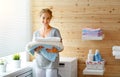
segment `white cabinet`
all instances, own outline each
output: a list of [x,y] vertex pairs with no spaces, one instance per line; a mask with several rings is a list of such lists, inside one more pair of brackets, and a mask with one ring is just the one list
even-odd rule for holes
[[77,77],[77,58],[63,57],[60,58],[59,69],[59,73],[61,76],[62,77]]

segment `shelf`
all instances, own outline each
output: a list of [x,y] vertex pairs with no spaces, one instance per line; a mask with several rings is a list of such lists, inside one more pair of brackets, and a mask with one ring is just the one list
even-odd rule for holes
[[85,68],[83,71],[83,75],[104,75],[104,71],[106,70],[93,70]]
[[85,36],[82,36],[82,40],[103,40],[104,36],[104,33],[103,35],[99,37],[87,36],[83,37]]

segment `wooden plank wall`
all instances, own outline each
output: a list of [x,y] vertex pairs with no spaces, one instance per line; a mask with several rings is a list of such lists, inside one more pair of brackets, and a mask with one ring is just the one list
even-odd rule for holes
[[[55,27],[59,28],[63,38],[64,50],[64,51],[59,54],[62,56],[73,57],[77,57],[78,59],[78,77],[83,77],[82,72],[85,67],[85,63],[89,49],[93,49],[95,52],[95,49],[99,49],[102,56],[106,61],[105,68],[105,72],[104,77],[120,77],[120,60],[115,60],[115,59],[112,55],[112,49],[111,49],[113,45],[120,45],[120,4],[120,0],[31,0],[32,5],[31,9],[32,13],[31,12],[32,16],[33,31],[34,31],[40,27],[39,20],[39,13],[42,8],[50,8],[53,12],[53,16],[54,16],[51,22],[51,25]],[[81,40],[81,29],[86,27],[95,28],[102,28],[103,31],[105,35],[105,37],[103,40],[99,41],[90,41],[92,40],[85,41]],[[98,76],[86,76],[89,77],[100,77]]]

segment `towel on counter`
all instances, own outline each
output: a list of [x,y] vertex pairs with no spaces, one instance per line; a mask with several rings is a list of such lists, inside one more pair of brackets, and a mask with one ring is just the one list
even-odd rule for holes
[[34,49],[38,47],[38,46],[42,46],[45,47],[41,49],[40,52],[45,58],[53,62],[54,62],[57,56],[57,53],[55,53],[47,52],[46,49],[48,48],[52,49],[50,48],[55,47],[57,48],[59,52],[63,50],[63,46],[61,42],[60,41],[52,40],[57,38],[55,38],[51,39],[53,38],[49,38],[46,40],[47,39],[42,39],[38,38],[40,39],[36,41],[29,42],[26,47],[26,50],[32,54],[33,56],[34,54]]

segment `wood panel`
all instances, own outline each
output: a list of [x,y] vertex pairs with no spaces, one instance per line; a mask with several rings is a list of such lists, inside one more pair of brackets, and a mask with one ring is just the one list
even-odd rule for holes
[[[99,49],[103,59],[105,59],[106,62],[105,67],[105,72],[104,77],[120,77],[120,60],[115,60],[114,56],[112,54],[112,46],[115,45],[120,45],[120,35],[119,37],[120,31],[120,0],[30,0],[32,1],[32,5],[31,9],[32,13],[31,12],[32,17],[33,31],[34,31],[40,27],[39,17],[39,13],[42,8],[50,8],[53,12],[53,18],[51,22],[51,25],[59,29],[61,33],[63,40],[64,47],[64,51],[60,52],[60,56],[73,57],[77,57],[78,59],[78,77],[84,77],[82,73],[82,72],[85,67],[85,62],[87,58],[88,50],[91,49],[95,52],[96,49]],[[97,41],[92,40],[88,40],[86,41],[81,39],[82,35],[82,29],[87,27],[92,28],[100,28],[102,29],[104,34],[105,34],[105,38],[102,40]],[[100,76],[86,76],[89,77],[102,77]]]

